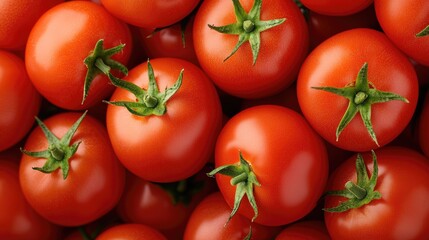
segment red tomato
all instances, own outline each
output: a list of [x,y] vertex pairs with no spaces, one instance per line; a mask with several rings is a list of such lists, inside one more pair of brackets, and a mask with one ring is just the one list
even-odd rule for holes
[[28,77],[23,60],[16,56],[8,52],[0,50],[0,113],[1,117],[0,124],[0,151],[7,149],[20,141],[29,131],[33,125],[34,121],[34,117],[39,111],[41,103],[41,97],[32,84]]
[[[214,144],[222,123],[222,113],[219,98],[213,85],[201,69],[186,61],[170,58],[158,58],[150,61],[155,77],[156,84],[161,91],[171,86],[178,80],[181,70],[184,69],[182,85],[166,104],[167,111],[162,115],[140,116],[132,114],[126,108],[113,105],[108,105],[106,121],[108,132],[114,149],[118,157],[125,167],[136,175],[148,181],[163,182],[173,182],[187,178],[197,173],[208,161],[213,152]],[[139,88],[148,89],[148,63],[142,63],[131,70],[125,80],[134,84]],[[136,96],[119,87],[112,95],[111,101],[127,101],[136,102]]]
[[[239,153],[250,166],[252,174],[248,173],[247,176],[255,176],[260,185],[253,184],[254,199],[257,205],[259,214],[254,221],[263,225],[278,226],[293,222],[305,216],[314,208],[324,189],[328,175],[328,162],[326,149],[322,141],[301,115],[287,108],[273,105],[261,105],[244,110],[231,118],[223,128],[217,140],[215,154],[215,163],[216,167],[240,163]],[[230,183],[231,177],[217,173],[216,178],[218,186],[229,206],[234,206],[234,198],[237,187]],[[241,202],[237,212],[251,219],[255,216],[254,211],[248,201],[249,193]],[[253,179],[240,182],[251,189],[248,185]],[[244,168],[243,164],[237,165]]]
[[168,26],[180,21],[182,19],[191,13],[194,8],[199,4],[200,0],[180,0],[158,1],[152,0],[130,1],[125,3],[121,0],[101,0],[101,2],[106,9],[118,18],[130,24],[141,27],[148,28],[158,28]]
[[[116,157],[110,144],[107,132],[103,125],[95,119],[87,115],[80,124],[72,138],[70,144],[80,143],[76,151],[69,160],[65,159],[69,164],[68,177],[64,179],[64,168],[56,170],[50,173],[45,173],[32,169],[36,167],[43,167],[47,158],[37,158],[23,154],[20,166],[20,181],[23,193],[31,206],[41,215],[50,221],[64,226],[76,226],[88,223],[102,216],[114,207],[118,202],[123,191],[125,179],[125,173],[124,169]],[[62,138],[79,117],[79,113],[67,112],[55,115],[45,120],[45,124],[56,137]],[[36,127],[31,133],[26,141],[24,149],[28,151],[42,151],[48,149],[48,142],[40,127]]]
[[294,239],[298,240],[302,239],[303,240],[329,240],[331,239],[325,225],[323,221],[301,221],[303,222],[298,222],[291,225],[286,226],[281,232],[274,240],[290,240]]
[[350,15],[359,12],[367,7],[372,4],[373,0],[301,0],[301,3],[312,11],[325,15],[342,16]]
[[34,0],[30,1],[26,0],[2,0],[0,4],[0,22],[3,24],[0,24],[0,49],[19,50],[24,50],[28,36],[34,24],[43,13],[55,5],[60,3],[64,0]]
[[87,72],[87,68],[83,62],[93,49],[99,39],[104,39],[104,45],[106,49],[122,44],[126,44],[125,49],[111,58],[126,64],[130,55],[132,45],[130,32],[127,26],[112,16],[101,6],[92,2],[80,1],[72,1],[60,4],[44,13],[34,26],[29,36],[25,56],[26,67],[30,78],[37,89],[47,100],[60,107],[71,110],[87,109],[110,95],[114,88],[103,74],[97,75],[91,85],[89,94],[84,103],[82,104],[84,81]]
[[243,216],[238,215],[232,219],[225,225],[230,213],[231,209],[225,201],[220,192],[215,192],[205,198],[201,201],[193,212],[187,224],[183,240],[197,240],[201,239],[210,240],[243,240],[249,233],[249,226],[251,226],[252,236],[250,239],[271,239],[278,233],[280,229],[276,227],[269,227],[250,222],[250,220]]
[[155,229],[142,224],[121,224],[112,227],[102,232],[95,240],[110,240],[114,239],[127,240],[166,240],[168,239]]
[[[365,205],[342,212],[325,212],[325,223],[332,239],[382,239],[386,240],[395,239],[426,239],[429,234],[429,209],[427,205],[429,198],[429,159],[413,150],[397,147],[384,147],[375,152],[378,164],[378,178],[374,190],[381,194],[381,199],[375,199]],[[341,164],[330,177],[327,189],[332,190],[344,189],[344,184],[348,181],[356,182],[356,172],[355,167],[356,155]],[[325,208],[335,207],[347,198],[336,196],[327,196],[325,200]],[[368,177],[373,175],[373,165],[370,152],[362,155],[369,172]]]
[[[367,151],[389,143],[402,132],[409,122],[413,115],[416,107],[418,96],[418,83],[415,71],[411,63],[389,40],[385,35],[377,31],[369,29],[354,29],[343,32],[332,37],[321,44],[310,54],[302,66],[297,83],[297,93],[302,112],[311,125],[322,137],[335,146],[352,151]],[[405,98],[408,102],[395,100],[373,104],[372,103],[380,100],[372,93],[376,90],[391,93]],[[347,93],[354,95],[348,98],[319,89],[313,89],[316,87],[329,87],[349,89]],[[360,79],[367,79],[367,89],[362,89],[362,83],[358,89],[357,76],[368,76]],[[369,121],[376,139],[370,136],[371,129],[366,127],[362,120],[363,115]],[[350,114],[343,118],[348,108],[347,114],[354,108],[348,107],[355,102],[354,109],[359,109],[355,116]],[[345,125],[342,132],[339,131],[342,119],[352,118],[349,123]],[[356,102],[360,91],[369,97]],[[357,75],[364,70],[364,63],[367,63],[367,75]]]
[[25,239],[32,240],[37,240],[41,239],[52,240],[58,239],[60,231],[59,227],[49,222],[34,211],[26,201],[19,185],[18,164],[19,159],[15,159],[15,156],[11,157],[2,152],[0,155],[0,195],[2,196],[0,199],[0,239],[17,240]]
[[419,145],[424,154],[428,157],[429,157],[429,140],[428,142],[429,136],[429,124],[428,126],[429,120],[429,91],[427,91],[423,105],[422,111],[420,114],[418,122],[418,139]]
[[[296,78],[299,68],[307,53],[308,47],[308,29],[304,18],[299,9],[293,1],[275,0],[263,0],[260,11],[260,21],[265,22],[271,20],[286,20],[281,24],[262,31],[259,25],[259,20],[253,20],[258,23],[249,34],[240,28],[244,39],[255,38],[255,46],[260,43],[259,52],[256,59],[248,41],[244,43],[230,58],[226,59],[232,52],[240,38],[235,34],[227,34],[216,32],[208,26],[223,26],[237,22],[237,18],[234,12],[234,7],[231,1],[225,0],[205,0],[201,5],[196,15],[193,30],[194,46],[197,57],[202,68],[220,89],[231,95],[243,98],[261,98],[278,93],[290,85]],[[246,14],[250,11],[254,2],[262,2],[258,0],[254,1],[240,1]],[[239,26],[244,24],[240,22]]]
[[426,32],[426,36],[419,37],[415,36],[429,26],[429,1],[425,0],[416,0],[412,1],[404,0],[375,0],[374,4],[378,20],[383,30],[386,34],[395,44],[399,48],[413,59],[422,64],[429,66],[429,55],[426,53],[429,52],[429,37]]
[[[192,28],[194,20],[194,17],[189,16],[180,22],[168,27],[157,30],[148,28],[138,28],[139,41],[140,45],[144,52],[149,58],[170,57],[183,59],[191,62],[197,65],[199,65],[194,49]],[[182,40],[182,33],[184,38]]]

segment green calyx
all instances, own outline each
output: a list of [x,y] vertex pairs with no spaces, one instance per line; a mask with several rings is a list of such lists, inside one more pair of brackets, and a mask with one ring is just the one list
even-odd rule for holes
[[260,33],[271,28],[279,25],[283,23],[286,19],[284,18],[265,21],[260,20],[260,16],[262,3],[262,0],[255,0],[251,10],[247,14],[245,11],[239,1],[240,0],[232,0],[234,7],[235,14],[237,22],[229,25],[221,26],[207,25],[212,29],[220,33],[238,35],[239,37],[238,42],[230,54],[223,60],[225,61],[231,57],[239,48],[245,42],[249,41],[251,47],[253,58],[253,65],[255,64],[258,56],[261,43]]
[[71,145],[71,140],[77,129],[82,121],[86,115],[87,111],[86,110],[83,114],[72,126],[61,139],[58,139],[47,127],[40,119],[36,117],[36,122],[41,128],[48,141],[48,149],[43,151],[35,152],[28,151],[21,148],[21,152],[32,157],[39,158],[43,158],[47,159],[46,163],[41,167],[33,167],[34,171],[35,169],[44,173],[51,173],[59,168],[62,169],[63,179],[67,178],[69,171],[69,160],[76,152],[81,142],[76,142]]
[[245,194],[248,200],[254,211],[254,215],[251,221],[253,222],[258,216],[258,210],[256,202],[253,194],[254,186],[260,186],[255,174],[252,170],[249,164],[243,157],[241,152],[239,152],[239,163],[235,164],[221,166],[206,174],[210,177],[212,177],[216,174],[220,174],[230,176],[232,177],[231,182],[230,180],[231,185],[236,186],[236,190],[235,194],[234,205],[231,213],[228,219],[227,224],[237,211]]
[[352,209],[359,208],[364,205],[368,204],[376,199],[381,199],[381,192],[375,191],[375,187],[377,183],[378,173],[378,169],[377,158],[374,151],[372,151],[373,167],[373,171],[371,176],[369,179],[367,172],[365,164],[361,154],[357,154],[356,164],[357,182],[355,183],[348,181],[345,185],[345,189],[341,190],[327,191],[325,195],[339,196],[344,197],[349,199],[341,203],[338,206],[330,208],[325,208],[322,210],[329,212],[343,212]]
[[148,59],[147,63],[148,65],[148,72],[149,82],[147,90],[141,88],[133,83],[117,78],[107,71],[105,73],[116,87],[122,88],[134,94],[136,98],[136,102],[122,101],[105,101],[106,103],[114,105],[119,106],[125,107],[130,113],[140,116],[146,116],[155,115],[159,116],[165,114],[167,110],[166,105],[167,101],[178,91],[182,83],[183,73],[184,70],[182,69],[177,80],[172,87],[166,88],[164,92],[160,92],[156,83],[153,69]]
[[105,40],[101,39],[97,41],[94,49],[90,53],[84,60],[84,63],[88,69],[86,75],[84,83],[84,90],[83,92],[82,105],[88,95],[91,84],[95,77],[99,74],[106,74],[106,72],[110,72],[110,69],[116,69],[126,75],[128,74],[128,70],[126,66],[115,60],[111,59],[112,56],[122,51],[126,44],[121,44],[117,46],[108,49],[104,49],[103,45]]
[[386,102],[394,100],[402,101],[408,103],[407,99],[399,95],[394,93],[381,91],[374,88],[375,87],[370,88],[370,84],[368,80],[368,64],[364,63],[358,74],[354,84],[342,88],[330,87],[312,87],[313,89],[326,91],[349,99],[349,104],[345,113],[336,129],[336,141],[338,141],[340,134],[355,116],[359,112],[365,126],[373,141],[379,146],[375,132],[374,132],[371,120],[371,108],[372,104]]
[[427,26],[418,33],[417,32],[416,37],[424,37],[429,35],[429,25]]

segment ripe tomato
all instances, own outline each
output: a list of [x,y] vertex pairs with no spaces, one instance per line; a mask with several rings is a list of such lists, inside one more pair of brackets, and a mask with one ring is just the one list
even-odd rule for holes
[[109,48],[122,44],[126,44],[125,49],[111,58],[126,65],[132,48],[131,35],[127,25],[121,22],[112,16],[101,6],[95,3],[83,1],[71,1],[59,4],[43,14],[34,26],[28,39],[25,55],[26,67],[30,78],[37,90],[48,100],[59,107],[71,110],[87,109],[110,95],[114,88],[103,74],[97,75],[92,82],[89,94],[82,105],[85,77],[88,70],[83,61],[94,48],[98,40],[104,39],[104,47]]
[[114,239],[129,240],[166,240],[168,239],[155,229],[145,225],[141,224],[130,224],[125,223],[121,224],[111,227],[104,231],[98,236],[97,236],[95,240],[110,240]]
[[418,121],[418,139],[419,145],[424,154],[428,157],[429,157],[429,140],[428,142],[429,136],[429,124],[428,126],[429,120],[429,91],[426,91],[426,95],[423,104],[422,112],[420,114]]
[[28,36],[33,26],[40,16],[46,11],[57,4],[61,3],[64,0],[34,0],[30,1],[26,0],[2,0],[0,4],[0,22],[3,24],[0,24],[0,49],[17,50],[24,51]]
[[10,156],[3,152],[0,155],[0,195],[2,196],[0,199],[0,239],[17,240],[25,239],[32,240],[40,240],[38,239],[54,240],[58,239],[60,231],[59,227],[49,222],[34,211],[26,201],[20,187],[18,172],[18,164],[19,159],[15,156]]
[[[322,141],[301,115],[287,108],[273,105],[260,105],[242,111],[235,115],[226,123],[217,140],[215,152],[215,171],[221,166],[232,166],[223,170],[230,170],[240,176],[232,178],[228,176],[218,175],[225,172],[220,171],[215,175],[219,188],[231,209],[238,202],[235,198],[236,189],[246,188],[247,197],[242,200],[238,209],[239,213],[256,222],[264,225],[277,226],[293,222],[305,216],[314,208],[324,189],[328,175],[328,162],[326,149]],[[252,192],[259,214],[256,218],[254,206],[249,204]],[[248,177],[241,179],[242,175]],[[232,185],[233,181],[237,185]]]
[[[429,159],[414,150],[398,147],[383,147],[375,152],[378,165],[378,177],[374,190],[381,194],[381,198],[373,200],[358,208],[353,208],[343,212],[325,212],[325,223],[332,239],[383,239],[387,240],[400,239],[426,239],[429,234],[429,209],[427,205],[429,198]],[[355,167],[356,155],[340,165],[330,177],[327,189],[332,190],[342,189],[347,181],[355,182],[357,177]],[[325,208],[336,207],[339,203],[344,202],[346,198],[338,196],[327,196],[325,200]],[[374,165],[371,161],[371,152],[362,154],[366,166],[362,167],[369,170],[368,178],[374,174]]]
[[[203,69],[220,89],[231,95],[243,98],[258,98],[276,94],[290,85],[296,78],[299,68],[307,53],[308,47],[308,29],[304,18],[299,9],[293,1],[275,0],[269,0],[241,1],[243,11],[246,15],[241,17],[237,17],[234,11],[238,6],[234,8],[233,4],[227,0],[205,0],[201,5],[196,14],[193,31],[195,51],[200,64]],[[230,27],[236,34],[226,34],[214,31],[214,28],[232,24],[238,21],[235,27]],[[251,27],[255,21],[254,30],[250,27],[246,30],[241,27],[246,20]],[[272,19],[277,26],[270,28],[263,25]],[[235,53],[231,54],[241,38],[244,42]],[[237,6],[240,1],[233,1]],[[252,21],[247,20],[252,17]],[[251,44],[247,43],[248,39]]]
[[313,240],[329,240],[331,239],[325,225],[323,221],[318,221],[312,220],[314,221],[303,221],[292,224],[287,226],[281,231],[279,235],[276,236],[275,240],[290,240],[294,239]]
[[271,239],[281,230],[277,227],[270,227],[250,222],[250,220],[243,216],[239,215],[229,221],[227,225],[225,225],[231,210],[226,202],[220,192],[215,192],[203,199],[198,205],[192,213],[185,230],[184,240],[197,240],[201,239],[210,240],[243,240],[250,232],[249,226],[251,227],[252,235],[252,239]]
[[312,11],[325,15],[342,16],[350,15],[358,12],[366,8],[372,4],[373,0],[301,0],[301,3]]
[[[429,67],[429,57],[427,53],[429,50],[429,38],[428,34],[429,18],[429,1],[423,0],[416,0],[412,1],[404,0],[375,0],[374,4],[378,20],[383,30],[386,34],[395,44],[399,48],[416,61]],[[426,35],[418,37],[417,34],[423,31],[423,30],[427,28]],[[399,32],[398,29],[402,29]]]
[[0,124],[0,151],[7,149],[20,141],[29,131],[33,125],[34,121],[34,117],[39,111],[41,103],[41,96],[33,86],[27,74],[23,60],[9,52],[0,50],[0,113],[1,117]]
[[[297,92],[299,104],[304,115],[315,130],[330,143],[340,148],[352,151],[367,151],[389,143],[402,132],[414,114],[418,97],[418,82],[414,68],[406,56],[395,47],[383,33],[369,29],[352,29],[333,36],[321,44],[311,52],[302,66],[297,83]],[[322,91],[325,86],[348,96],[347,98],[327,91]],[[383,95],[386,99],[379,97],[379,93]],[[360,95],[365,97],[359,99]]]
[[[162,91],[173,86],[180,76],[183,68],[183,79],[180,88],[168,101],[165,106],[166,112],[162,115],[139,116],[132,113],[125,108],[111,104],[107,109],[106,122],[109,135],[114,149],[118,157],[125,167],[136,175],[148,181],[163,182],[172,182],[182,180],[193,175],[203,168],[213,152],[214,144],[222,123],[222,113],[219,98],[213,85],[201,69],[187,61],[171,58],[158,58],[150,61],[155,80],[153,85]],[[134,88],[143,89],[148,89],[148,63],[140,64],[131,70],[125,80],[134,84]],[[136,96],[124,89],[118,87],[111,97],[111,102],[120,101],[130,101],[135,104],[145,105],[145,102],[136,101]],[[152,108],[148,107],[147,109],[156,109],[161,105],[160,101]]]
[[171,25],[179,21],[191,13],[194,8],[199,4],[200,0],[179,0],[159,1],[150,0],[132,1],[125,2],[120,0],[100,0],[103,6],[116,17],[128,23],[139,27],[150,28],[158,28]]
[[[110,144],[107,132],[103,125],[91,116],[86,115],[69,142],[74,146],[78,143],[77,152],[69,154],[65,148],[60,147],[64,154],[63,158],[58,158],[57,150],[49,143],[49,158],[59,159],[52,164],[61,164],[61,169],[57,169],[49,173],[44,173],[43,169],[47,161],[45,157],[34,157],[23,154],[20,165],[20,181],[23,193],[31,206],[41,215],[50,221],[60,225],[69,226],[76,226],[88,223],[105,214],[117,204],[123,191],[125,179],[125,172],[123,167],[117,159]],[[75,124],[80,115],[79,113],[65,112],[53,116],[45,120],[45,125],[56,138],[65,139],[71,126]],[[24,153],[48,150],[48,142],[44,133],[41,128],[37,127],[31,133],[25,142]],[[63,164],[69,164],[68,174],[65,172],[66,168]],[[43,168],[37,171],[34,167]],[[71,158],[67,159],[70,154]]]

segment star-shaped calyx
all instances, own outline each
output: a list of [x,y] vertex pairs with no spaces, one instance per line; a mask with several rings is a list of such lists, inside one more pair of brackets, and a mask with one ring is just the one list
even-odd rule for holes
[[71,140],[73,136],[77,130],[80,124],[86,115],[87,111],[86,110],[83,114],[72,126],[61,139],[57,138],[47,127],[40,119],[36,117],[36,121],[42,130],[48,141],[48,147],[46,150],[37,152],[28,151],[24,149],[21,149],[21,152],[32,157],[39,158],[43,158],[47,159],[46,163],[41,167],[33,167],[34,171],[35,169],[44,173],[50,173],[60,168],[62,171],[63,179],[67,178],[69,171],[69,160],[76,152],[81,142],[76,142],[71,145]]
[[371,120],[371,108],[372,104],[386,102],[394,100],[402,101],[408,103],[407,99],[397,94],[378,90],[373,85],[371,89],[368,79],[368,64],[364,63],[360,70],[354,83],[343,88],[329,87],[312,87],[312,88],[329,92],[342,96],[348,99],[349,103],[346,111],[336,129],[336,140],[338,141],[340,134],[355,116],[359,112],[365,126],[372,140],[379,146],[375,132],[374,132]]
[[416,37],[424,37],[429,35],[429,25],[427,26],[418,33],[417,32]]
[[262,0],[255,0],[253,5],[249,13],[246,13],[239,0],[232,0],[234,8],[236,19],[238,22],[223,26],[207,25],[212,29],[225,34],[231,34],[239,36],[238,42],[230,54],[223,60],[225,61],[231,57],[239,48],[245,42],[249,41],[251,47],[253,58],[253,65],[255,64],[258,56],[261,44],[260,33],[266,30],[279,25],[285,21],[285,18],[264,21],[260,20],[261,9],[262,5]]

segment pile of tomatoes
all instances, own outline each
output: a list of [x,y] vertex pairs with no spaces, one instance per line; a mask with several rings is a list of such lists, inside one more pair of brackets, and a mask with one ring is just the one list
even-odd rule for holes
[[0,239],[14,240],[33,239],[154,239],[340,239],[408,239],[429,240],[429,33],[429,0],[212,0],[126,1],[2,0],[0,7]]

